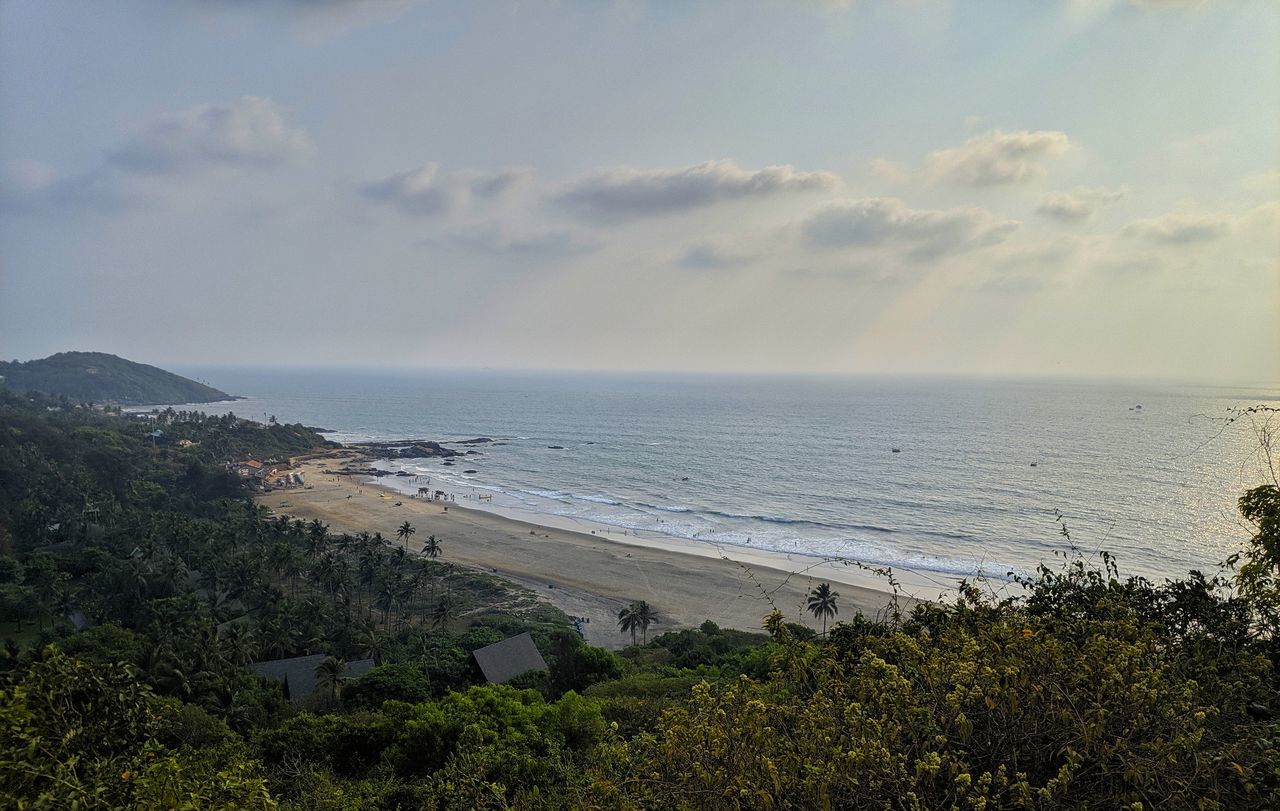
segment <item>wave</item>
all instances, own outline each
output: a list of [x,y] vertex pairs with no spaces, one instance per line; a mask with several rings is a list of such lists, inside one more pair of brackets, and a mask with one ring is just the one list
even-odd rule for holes
[[692,508],[680,505],[658,505],[641,502],[637,502],[637,506],[644,508],[656,509],[664,512],[679,513],[686,513],[693,512]]
[[591,495],[573,494],[572,498],[583,501],[613,506],[622,506],[622,503],[613,499],[603,496]]
[[759,521],[769,523],[786,524],[809,524],[817,526],[837,526],[811,520],[791,518],[782,516],[749,514],[726,512],[715,510],[705,510],[706,514],[728,518]]
[[673,512],[694,512],[699,515],[787,526],[806,526],[824,530],[840,532],[855,531],[891,535],[911,535],[935,537],[950,540],[970,541],[975,539],[971,535],[934,530],[905,530],[870,524],[856,524],[832,522],[767,514],[757,514],[729,512],[712,509],[694,510],[685,507],[669,508],[651,505],[642,505]]
[[[970,560],[932,556],[920,550],[894,550],[891,538],[884,541],[844,534],[858,532],[909,539],[914,536],[939,536],[953,539],[967,537],[936,531],[899,531],[876,525],[831,523],[776,515],[697,509],[684,505],[627,504],[599,494],[568,493],[552,489],[501,487],[460,481],[457,474],[443,475],[437,470],[434,474],[441,482],[488,490],[515,498],[533,512],[574,517],[627,529],[652,531],[656,529],[641,507],[662,512],[680,514],[683,518],[662,522],[659,532],[695,542],[764,550],[816,558],[844,559],[870,565],[922,571],[952,577],[973,577],[981,571],[994,580],[1005,580],[1007,571],[1020,571],[1017,567]],[[750,521],[785,527],[813,527],[818,533],[776,534],[762,528],[750,529]],[[582,512],[571,505],[575,500],[623,510]],[[748,523],[732,527],[715,528],[714,518]],[[381,483],[406,488],[410,485],[390,477]]]
[[566,493],[556,490],[532,489],[527,489],[517,488],[516,492],[534,496],[558,501],[562,501],[570,496]]

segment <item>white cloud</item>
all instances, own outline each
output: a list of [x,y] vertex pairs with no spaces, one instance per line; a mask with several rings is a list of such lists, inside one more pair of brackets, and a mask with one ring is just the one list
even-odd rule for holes
[[994,131],[970,139],[960,146],[931,153],[925,160],[925,174],[936,180],[975,187],[1022,183],[1043,175],[1045,171],[1042,160],[1062,155],[1071,150],[1073,146],[1065,133],[1058,131],[1025,131],[1010,133]]
[[447,242],[481,253],[500,256],[510,256],[528,259],[562,258],[594,252],[603,246],[603,242],[592,236],[574,231],[558,229],[539,231],[515,231],[499,223],[488,224],[460,230],[446,237]]
[[859,246],[902,245],[909,247],[911,256],[922,260],[1002,242],[1019,226],[1019,222],[999,219],[983,208],[912,209],[896,198],[865,198],[834,201],[818,208],[800,224],[800,231],[806,241],[815,247],[836,248]]
[[1161,10],[1173,8],[1189,8],[1207,5],[1214,0],[1130,0],[1132,5],[1139,8]]
[[140,201],[139,195],[118,173],[103,169],[67,176],[60,175],[57,170],[39,161],[21,160],[8,163],[0,177],[0,208],[12,213],[29,214],[53,210],[85,210],[108,211],[131,207]]
[[664,214],[708,206],[722,201],[765,196],[786,192],[831,190],[839,186],[839,178],[825,171],[802,172],[789,165],[770,166],[754,171],[743,169],[730,160],[716,160],[687,167],[647,170],[623,168],[593,174],[569,186],[554,198],[568,208],[588,218],[607,221]]
[[1240,219],[1240,225],[1243,230],[1249,233],[1256,233],[1273,243],[1280,242],[1280,201],[1274,201],[1256,207],[1245,213]]
[[169,173],[218,164],[263,167],[275,166],[308,157],[316,150],[305,131],[287,126],[281,113],[269,98],[245,96],[228,105],[204,105],[161,118],[109,156],[113,163],[127,170],[143,173]]
[[690,246],[680,257],[677,263],[684,267],[696,269],[728,269],[742,267],[751,263],[760,258],[758,254],[733,245],[718,241],[707,241]]
[[420,167],[400,172],[363,185],[360,192],[367,198],[376,202],[393,206],[406,214],[418,216],[433,216],[447,213],[466,206],[473,198],[490,199],[499,198],[512,191],[526,181],[530,174],[527,170],[511,169],[490,173],[468,171],[453,173],[442,173],[437,163],[429,163]]
[[1240,181],[1240,185],[1245,191],[1280,196],[1280,170],[1273,170],[1246,177]]
[[285,25],[296,38],[306,42],[322,42],[334,36],[367,27],[387,24],[395,21],[410,9],[424,4],[424,0],[241,0],[237,3],[226,0],[170,0],[169,5],[192,14],[205,23],[223,29],[237,30],[265,22]]
[[1092,188],[1079,187],[1070,192],[1062,192],[1046,195],[1041,201],[1036,210],[1040,215],[1066,222],[1078,222],[1090,220],[1105,205],[1116,202],[1124,197],[1127,190],[1123,187],[1118,189]]
[[1172,212],[1158,217],[1134,221],[1125,227],[1123,234],[1127,237],[1141,239],[1162,244],[1188,244],[1212,241],[1227,236],[1233,228],[1233,220],[1225,215],[1203,212]]

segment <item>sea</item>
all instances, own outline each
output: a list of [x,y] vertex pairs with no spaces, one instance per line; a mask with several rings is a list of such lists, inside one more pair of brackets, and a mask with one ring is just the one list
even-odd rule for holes
[[1241,492],[1265,481],[1258,439],[1247,418],[1228,423],[1232,410],[1280,401],[1280,388],[1240,388],[1074,381],[935,378],[597,374],[476,371],[391,372],[187,369],[186,373],[246,399],[192,408],[315,426],[336,442],[424,439],[451,442],[484,437],[493,442],[452,447],[478,451],[446,465],[435,459],[381,461],[378,467],[411,475],[380,480],[411,494],[423,485],[453,493],[460,504],[609,528],[642,538],[659,534],[703,543],[853,560],[943,575],[1004,579],[1081,554],[1095,562],[1102,550],[1114,554],[1122,573],[1158,579],[1214,569],[1250,535],[1235,509]]

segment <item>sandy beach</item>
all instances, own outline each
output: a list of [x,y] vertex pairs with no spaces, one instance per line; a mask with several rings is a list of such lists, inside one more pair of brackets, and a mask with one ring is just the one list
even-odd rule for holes
[[[887,606],[892,595],[884,578],[855,566],[738,547],[727,548],[665,536],[624,536],[602,527],[595,531],[555,526],[554,518],[536,523],[452,503],[433,502],[409,497],[364,478],[323,473],[357,458],[355,452],[339,451],[333,454],[294,461],[294,471],[302,473],[307,487],[273,491],[257,499],[273,513],[324,521],[334,532],[379,532],[394,542],[396,528],[406,520],[417,529],[408,546],[418,551],[426,537],[434,534],[443,546],[442,560],[491,572],[523,585],[572,616],[589,618],[584,630],[591,643],[616,648],[628,641],[616,628],[617,612],[632,600],[647,600],[660,620],[650,632],[695,627],[708,618],[723,627],[759,631],[762,619],[775,605],[791,621],[819,627],[804,609],[805,593],[818,582],[830,581],[840,595],[840,618],[860,611],[872,617]],[[912,581],[908,575],[906,593],[931,599],[946,589],[936,581]]]

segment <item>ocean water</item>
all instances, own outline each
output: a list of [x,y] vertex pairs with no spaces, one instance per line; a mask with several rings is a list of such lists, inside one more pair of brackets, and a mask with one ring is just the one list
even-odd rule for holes
[[[1054,511],[1062,512],[1075,544],[1088,554],[1104,548],[1118,557],[1122,571],[1155,578],[1214,568],[1249,534],[1234,512],[1241,491],[1261,481],[1255,438],[1239,425],[1222,430],[1227,409],[1280,399],[1280,390],[952,379],[642,376],[470,372],[374,373],[203,369],[187,371],[248,400],[199,408],[319,426],[337,441],[494,438],[449,468],[439,460],[401,460],[380,466],[430,478],[432,487],[454,492],[461,503],[467,494],[492,494],[487,504],[706,542],[838,557],[950,575],[1026,573],[1068,548]],[[424,482],[385,477],[382,481],[414,492]]]

